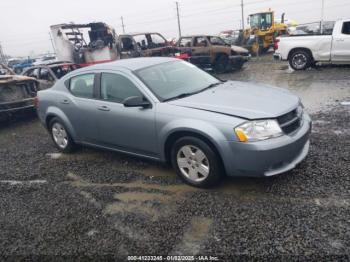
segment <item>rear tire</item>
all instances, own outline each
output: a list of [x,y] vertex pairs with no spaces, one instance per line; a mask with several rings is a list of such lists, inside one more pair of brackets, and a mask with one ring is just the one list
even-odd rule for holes
[[307,51],[303,50],[296,50],[290,55],[288,61],[289,61],[289,65],[295,70],[304,70],[312,66],[312,58],[310,54]]
[[73,140],[67,129],[63,123],[58,117],[54,117],[49,123],[49,130],[53,141],[58,150],[64,153],[68,153],[73,152],[76,147],[76,145]]
[[213,148],[208,144],[202,140],[195,137],[186,136],[179,139],[175,142],[171,150],[171,162],[179,177],[186,183],[192,186],[203,188],[208,188],[218,184],[222,176],[221,176],[223,168],[219,157]]

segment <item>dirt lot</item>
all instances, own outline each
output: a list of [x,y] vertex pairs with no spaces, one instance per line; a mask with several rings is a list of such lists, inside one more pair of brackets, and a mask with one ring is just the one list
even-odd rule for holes
[[238,256],[242,259],[256,258],[305,259],[349,259],[350,245],[350,106],[340,104],[344,101],[350,101],[350,68],[331,68],[327,67],[300,72],[291,72],[285,64],[272,62],[271,56],[248,63],[242,71],[220,76],[226,79],[255,81],[281,86],[301,96],[307,109],[311,112],[314,123],[309,156],[298,168],[285,174],[269,178],[226,178],[219,187],[209,190],[196,189],[183,184],[170,169],[148,161],[114,153],[84,148],[71,155],[59,155],[46,131],[34,117],[26,116],[11,122],[3,123],[0,132],[0,256],[16,260],[21,257],[42,258],[49,260],[62,256],[78,259],[117,258],[126,259],[126,255],[212,255],[226,261]]

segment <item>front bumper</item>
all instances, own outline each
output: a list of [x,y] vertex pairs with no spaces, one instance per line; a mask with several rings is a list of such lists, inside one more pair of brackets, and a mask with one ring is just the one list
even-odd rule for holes
[[292,135],[286,135],[276,138],[257,142],[247,143],[229,141],[229,153],[225,155],[224,160],[226,171],[229,176],[251,176],[255,177],[260,176],[271,176],[283,173],[294,168],[298,164],[307,156],[309,149],[309,137],[311,130],[311,119],[305,112],[302,126]]

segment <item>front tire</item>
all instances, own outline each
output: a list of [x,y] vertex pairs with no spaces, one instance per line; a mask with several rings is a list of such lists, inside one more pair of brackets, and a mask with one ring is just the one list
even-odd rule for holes
[[72,152],[75,148],[76,146],[74,142],[67,129],[63,123],[59,118],[55,117],[50,121],[49,126],[49,130],[53,141],[58,150],[64,153],[68,153]]
[[216,185],[221,180],[222,167],[220,159],[214,149],[208,144],[202,140],[194,137],[184,137],[177,140],[174,144],[171,151],[171,162],[179,177],[186,183],[195,187],[206,188]]
[[224,73],[226,73],[228,71],[229,59],[227,55],[221,55],[219,56],[218,56],[215,62],[214,67],[215,72],[219,74]]
[[308,68],[312,65],[312,59],[311,55],[307,52],[303,50],[295,50],[290,56],[288,60],[289,61],[289,65],[295,70],[305,70]]

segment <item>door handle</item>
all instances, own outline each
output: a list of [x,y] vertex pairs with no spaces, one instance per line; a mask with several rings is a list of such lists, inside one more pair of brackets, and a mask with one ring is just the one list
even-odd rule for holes
[[110,108],[106,106],[99,106],[97,109],[101,111],[110,111]]
[[69,104],[69,100],[65,99],[63,100],[61,100],[61,104]]
[[336,39],[337,42],[343,42],[345,40],[343,39]]

